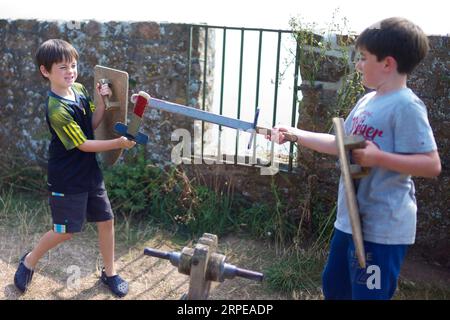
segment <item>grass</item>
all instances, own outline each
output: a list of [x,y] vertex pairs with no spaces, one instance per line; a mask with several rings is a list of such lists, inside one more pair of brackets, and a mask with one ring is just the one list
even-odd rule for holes
[[32,233],[46,231],[51,225],[51,219],[49,210],[46,199],[33,197],[32,195],[20,193],[15,193],[12,188],[0,194],[0,224],[5,227],[17,229],[19,234],[25,238]]
[[123,215],[116,220],[115,230],[117,240],[125,244],[130,247],[132,247],[140,243],[144,242],[153,237],[158,232],[158,228],[152,224],[152,222],[147,219],[137,219],[132,215]]
[[[16,230],[22,240],[30,239],[32,234],[36,234],[43,233],[51,229],[52,225],[51,213],[48,205],[47,198],[33,196],[27,193],[14,192],[12,188],[7,191],[3,191],[0,195],[0,226]],[[122,242],[129,246],[133,246],[139,242],[147,240],[152,237],[157,229],[149,221],[139,220],[133,215],[123,215],[116,220],[115,228],[117,236],[117,240]],[[90,223],[86,223],[83,231],[93,235],[97,234],[95,224]]]
[[[253,261],[259,259],[267,260],[264,272],[266,280],[266,285],[261,287],[270,292],[278,292],[295,299],[321,299],[321,274],[326,258],[327,252],[326,247],[329,241],[328,229],[333,220],[333,214],[328,214],[319,223],[319,235],[313,243],[301,249],[298,244],[292,246],[281,251],[276,248],[269,248],[263,245],[259,248],[250,252],[243,251],[238,248],[229,247],[225,254],[235,259],[242,254],[251,256],[246,260]],[[31,239],[35,239],[51,227],[51,220],[47,200],[43,198],[15,192],[10,189],[0,193],[0,222],[1,228],[16,229],[22,243],[29,243]],[[120,214],[116,220],[116,240],[119,246],[127,248],[138,248],[143,243],[154,238],[161,242],[171,242],[182,246],[191,244],[185,234],[164,231],[149,217],[144,217],[131,214],[127,215]],[[430,283],[425,283],[401,278],[394,299],[404,300],[417,299],[450,299],[450,289],[438,287]],[[263,232],[269,232],[271,223],[278,218],[282,211],[279,207],[272,216],[257,215],[270,210],[265,210],[262,205],[250,207],[255,212],[250,228],[257,235]],[[86,224],[85,235],[89,238],[97,237],[94,224]],[[201,225],[206,228],[213,220],[205,213],[206,221]],[[248,267],[258,269],[257,265],[248,264]],[[206,201],[205,206],[212,208],[212,204]],[[247,265],[237,265],[246,269]],[[257,241],[264,242],[270,241],[266,239]],[[205,212],[211,212],[215,210],[211,209]]]
[[192,180],[188,178],[184,172],[175,168],[165,169],[150,165],[145,160],[142,154],[133,159],[132,165],[117,165],[104,171],[106,184],[114,211],[127,222],[130,218],[136,221],[145,221],[150,224],[162,226],[170,231],[185,233],[192,237],[196,237],[202,234],[204,229],[210,232],[222,234],[234,228],[234,222],[231,216],[233,208],[233,199],[230,195],[230,190],[212,190],[205,186],[193,184]]
[[450,300],[450,288],[445,288],[441,286],[437,286],[429,283],[423,282],[412,281],[405,279],[400,278],[398,285],[398,288],[393,298],[393,299],[398,300]]
[[309,296],[316,297],[320,296],[321,290],[321,274],[325,261],[325,255],[323,250],[319,250],[306,249],[294,253],[290,252],[281,257],[269,267],[265,273],[268,283],[269,288],[273,290],[281,291],[294,297],[300,297]]
[[[294,253],[287,254],[281,257],[264,271],[267,279],[269,289],[281,292],[296,299],[323,299],[321,291],[321,274],[326,261],[326,256],[327,252],[323,249],[319,249],[316,247],[313,247]],[[435,284],[423,281],[411,280],[400,277],[398,282],[398,286],[393,298],[395,300],[450,300],[450,288]]]

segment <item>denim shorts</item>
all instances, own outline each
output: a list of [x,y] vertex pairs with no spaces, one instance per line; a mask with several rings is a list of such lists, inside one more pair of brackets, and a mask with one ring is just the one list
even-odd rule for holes
[[110,202],[105,189],[104,182],[96,188],[88,192],[73,194],[66,194],[55,192],[50,192],[49,197],[49,202],[53,223],[53,231],[59,233],[73,233],[80,232],[82,229],[85,221],[92,222],[100,222],[110,220],[114,218]]

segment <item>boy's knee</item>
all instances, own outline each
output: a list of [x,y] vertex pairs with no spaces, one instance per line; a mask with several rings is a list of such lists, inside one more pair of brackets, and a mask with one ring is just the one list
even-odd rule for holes
[[71,240],[72,239],[74,234],[72,233],[66,233],[65,236],[65,240]]
[[72,239],[73,237],[73,233],[58,233],[54,232],[60,239],[62,241],[67,241]]
[[73,237],[73,233],[64,233],[66,234],[61,234],[62,239],[65,241],[71,240]]
[[104,227],[108,228],[113,227],[114,223],[114,219],[112,219],[108,220],[99,222],[97,222],[97,225],[100,227]]

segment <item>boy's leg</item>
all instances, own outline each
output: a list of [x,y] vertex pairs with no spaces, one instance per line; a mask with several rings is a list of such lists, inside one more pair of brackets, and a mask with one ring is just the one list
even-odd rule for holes
[[88,221],[97,223],[100,250],[103,258],[104,268],[101,274],[101,279],[117,297],[124,297],[128,292],[128,283],[117,274],[115,269],[114,262],[115,239],[114,238],[114,221],[111,206],[103,183],[96,188],[96,189],[89,193],[87,216]]
[[349,242],[351,242],[351,235],[347,234],[336,229],[334,229],[334,234],[330,246],[330,251],[325,268],[322,274],[322,283],[323,293],[326,300],[330,300],[351,299],[352,296],[350,278],[347,258],[349,249]]
[[98,231],[99,243],[100,250],[103,258],[104,267],[101,274],[101,279],[103,283],[105,283],[114,294],[119,297],[124,297],[128,292],[128,283],[118,275],[117,275],[114,264],[114,251],[115,247],[114,243],[114,221],[115,220],[111,219],[107,221],[97,222]]
[[51,249],[63,242],[71,239],[73,235],[70,233],[57,233],[52,230],[50,230],[42,236],[35,248],[28,254],[24,260],[25,265],[29,268],[33,269],[42,256]]
[[391,299],[395,292],[400,271],[403,262],[409,245],[386,245],[369,242],[364,242],[366,254],[367,265],[367,269],[360,269],[354,256],[350,260],[354,260],[353,267],[350,266],[350,272],[352,280],[352,298],[356,300],[387,300]]
[[71,239],[73,233],[81,231],[82,226],[86,215],[87,193],[73,194],[65,194],[56,192],[52,192],[49,198],[49,203],[51,210],[53,225],[53,229],[42,236],[37,245],[30,253],[26,254],[20,259],[18,268],[14,277],[14,283],[22,292],[26,291],[32,279],[34,271],[33,270],[40,258],[47,252],[62,242]]
[[108,276],[112,276],[116,274],[114,263],[115,240],[114,235],[114,220],[112,219],[107,221],[97,222],[98,234],[99,245],[100,251],[102,256],[106,274]]
[[32,252],[26,254],[20,259],[19,264],[14,276],[14,283],[21,292],[25,292],[30,284],[32,280],[34,272],[34,268],[38,261],[46,252],[60,243],[71,238],[73,236],[70,234],[58,234],[53,231],[49,231],[41,238],[38,244]]
[[114,218],[110,202],[103,182],[98,187],[89,193],[87,208],[87,222],[96,222],[98,231],[99,248],[102,256],[106,274],[110,276],[117,274],[114,267],[114,252],[115,248],[114,225]]
[[26,257],[25,262],[26,264],[30,263],[34,267],[40,258],[48,251],[60,243],[72,239],[73,233],[77,233],[81,231],[85,220],[88,196],[87,192],[75,194],[67,194],[52,192],[49,196],[49,203],[51,211],[53,225],[53,229],[45,234],[40,240],[38,244],[32,252]]

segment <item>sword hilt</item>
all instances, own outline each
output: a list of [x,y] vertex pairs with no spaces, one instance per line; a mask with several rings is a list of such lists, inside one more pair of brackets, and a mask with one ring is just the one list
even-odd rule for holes
[[142,117],[145,110],[145,108],[150,98],[150,95],[143,91],[140,91],[136,97],[135,100],[135,105],[130,123],[128,127],[128,134],[133,135],[131,136],[136,136],[139,130],[140,125],[142,121]]
[[[101,97],[105,105],[105,110],[109,110],[111,107],[110,103],[109,98],[108,96],[104,96],[102,95]],[[112,84],[110,80],[105,78],[99,80],[99,83],[102,87],[102,85],[107,84],[109,88],[112,88]]]
[[[288,132],[283,132],[283,134],[285,138],[286,141],[294,142],[294,143],[298,141],[298,136],[292,133]],[[266,128],[262,127],[257,127],[256,130],[257,133],[271,136],[273,135],[273,130],[271,129]]]
[[251,134],[250,139],[248,144],[247,149],[250,149],[252,145],[253,140],[256,134],[257,121],[258,121],[260,109],[258,106],[255,112],[254,120],[253,125],[253,130]]

